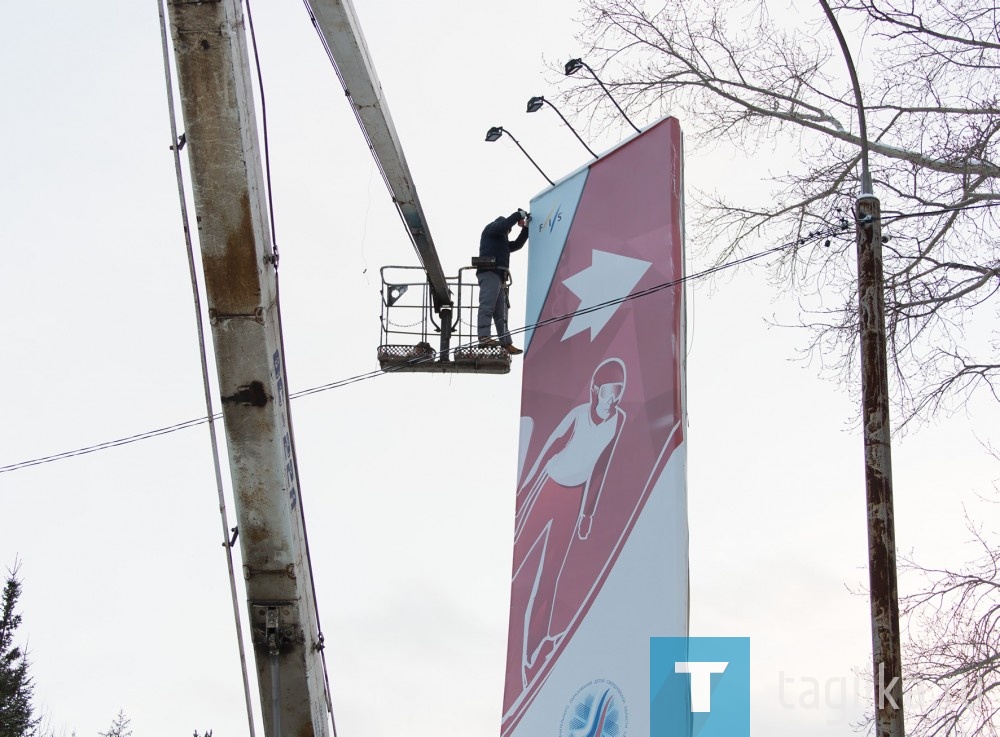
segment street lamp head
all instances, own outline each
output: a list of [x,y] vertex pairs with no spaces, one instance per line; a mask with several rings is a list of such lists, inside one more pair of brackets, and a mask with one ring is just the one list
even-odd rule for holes
[[555,105],[547,100],[542,96],[535,96],[530,98],[527,104],[527,113],[538,112],[546,103],[553,109],[563,122],[580,142],[594,158],[598,158],[596,153],[589,147]]
[[637,133],[641,133],[640,129],[632,122],[607,88],[594,71],[580,58],[573,58],[566,63],[564,69],[566,75],[571,76],[581,69],[586,68],[590,73],[621,114],[629,124]]
[[486,136],[486,141],[491,142],[495,142],[505,133],[522,152],[549,183],[551,186],[555,183],[546,175],[514,136],[500,126],[496,126],[489,129]]

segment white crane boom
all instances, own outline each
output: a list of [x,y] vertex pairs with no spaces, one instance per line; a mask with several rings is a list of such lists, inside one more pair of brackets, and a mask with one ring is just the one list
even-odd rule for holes
[[277,299],[277,277],[271,248],[243,14],[238,0],[167,0],[198,225],[198,232],[229,455],[254,652],[265,731],[268,736],[325,737],[330,733],[330,705],[291,428]]
[[[167,0],[193,187],[208,306],[217,363],[264,726],[267,736],[327,737],[331,707],[312,577],[289,412],[277,295],[276,263],[271,248],[243,12],[239,0]],[[350,0],[305,0],[305,5],[343,85],[362,130],[427,275],[435,309],[440,313],[442,355],[448,356],[453,302],[403,152]]]
[[393,199],[407,228],[431,287],[435,309],[452,303],[446,279],[416,192],[415,186],[385,100],[351,0],[303,0],[350,100],[363,132]]

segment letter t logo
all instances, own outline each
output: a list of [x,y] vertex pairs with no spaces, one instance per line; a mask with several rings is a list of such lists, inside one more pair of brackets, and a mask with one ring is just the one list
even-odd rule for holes
[[750,638],[728,637],[652,637],[650,641],[650,735],[656,737],[671,735],[695,735],[699,737],[750,737]]
[[703,713],[711,711],[711,674],[724,672],[729,662],[675,662],[675,673],[686,673],[690,674],[691,713]]

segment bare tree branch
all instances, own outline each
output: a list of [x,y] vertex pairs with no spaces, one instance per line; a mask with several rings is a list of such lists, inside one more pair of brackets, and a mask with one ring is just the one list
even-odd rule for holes
[[[869,131],[872,177],[886,216],[885,291],[894,398],[903,426],[949,409],[982,389],[996,397],[997,331],[995,314],[1000,305],[1000,229],[993,211],[971,206],[1000,200],[1000,16],[994,5],[978,0],[839,0],[835,6],[845,22],[860,23],[868,40],[862,71]],[[684,118],[687,142],[695,147],[727,141],[748,153],[781,148],[784,160],[799,162],[769,177],[770,188],[737,195],[703,191],[690,198],[695,244],[722,260],[766,242],[794,239],[842,218],[859,191],[857,113],[839,49],[819,7],[791,20],[785,5],[781,24],[771,18],[765,1],[695,0],[654,5],[643,0],[586,0],[582,40],[590,64],[633,119],[651,120],[668,113]],[[852,243],[836,238],[829,249],[799,250],[776,263],[773,279],[800,294],[804,326],[813,333],[803,354],[817,358],[831,378],[844,379],[855,370],[857,328]],[[579,80],[561,96],[568,109],[602,130],[623,123],[597,82]],[[892,213],[906,214],[934,209],[947,211],[890,222]]]

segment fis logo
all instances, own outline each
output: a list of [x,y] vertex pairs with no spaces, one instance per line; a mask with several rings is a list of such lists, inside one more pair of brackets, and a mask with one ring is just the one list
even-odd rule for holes
[[749,638],[650,638],[650,717],[651,737],[664,737],[675,734],[696,734],[700,737],[750,737],[750,695]]
[[563,216],[561,209],[561,205],[555,204],[547,216],[538,226],[538,232],[540,233],[547,229],[550,234],[558,223],[562,220]]

